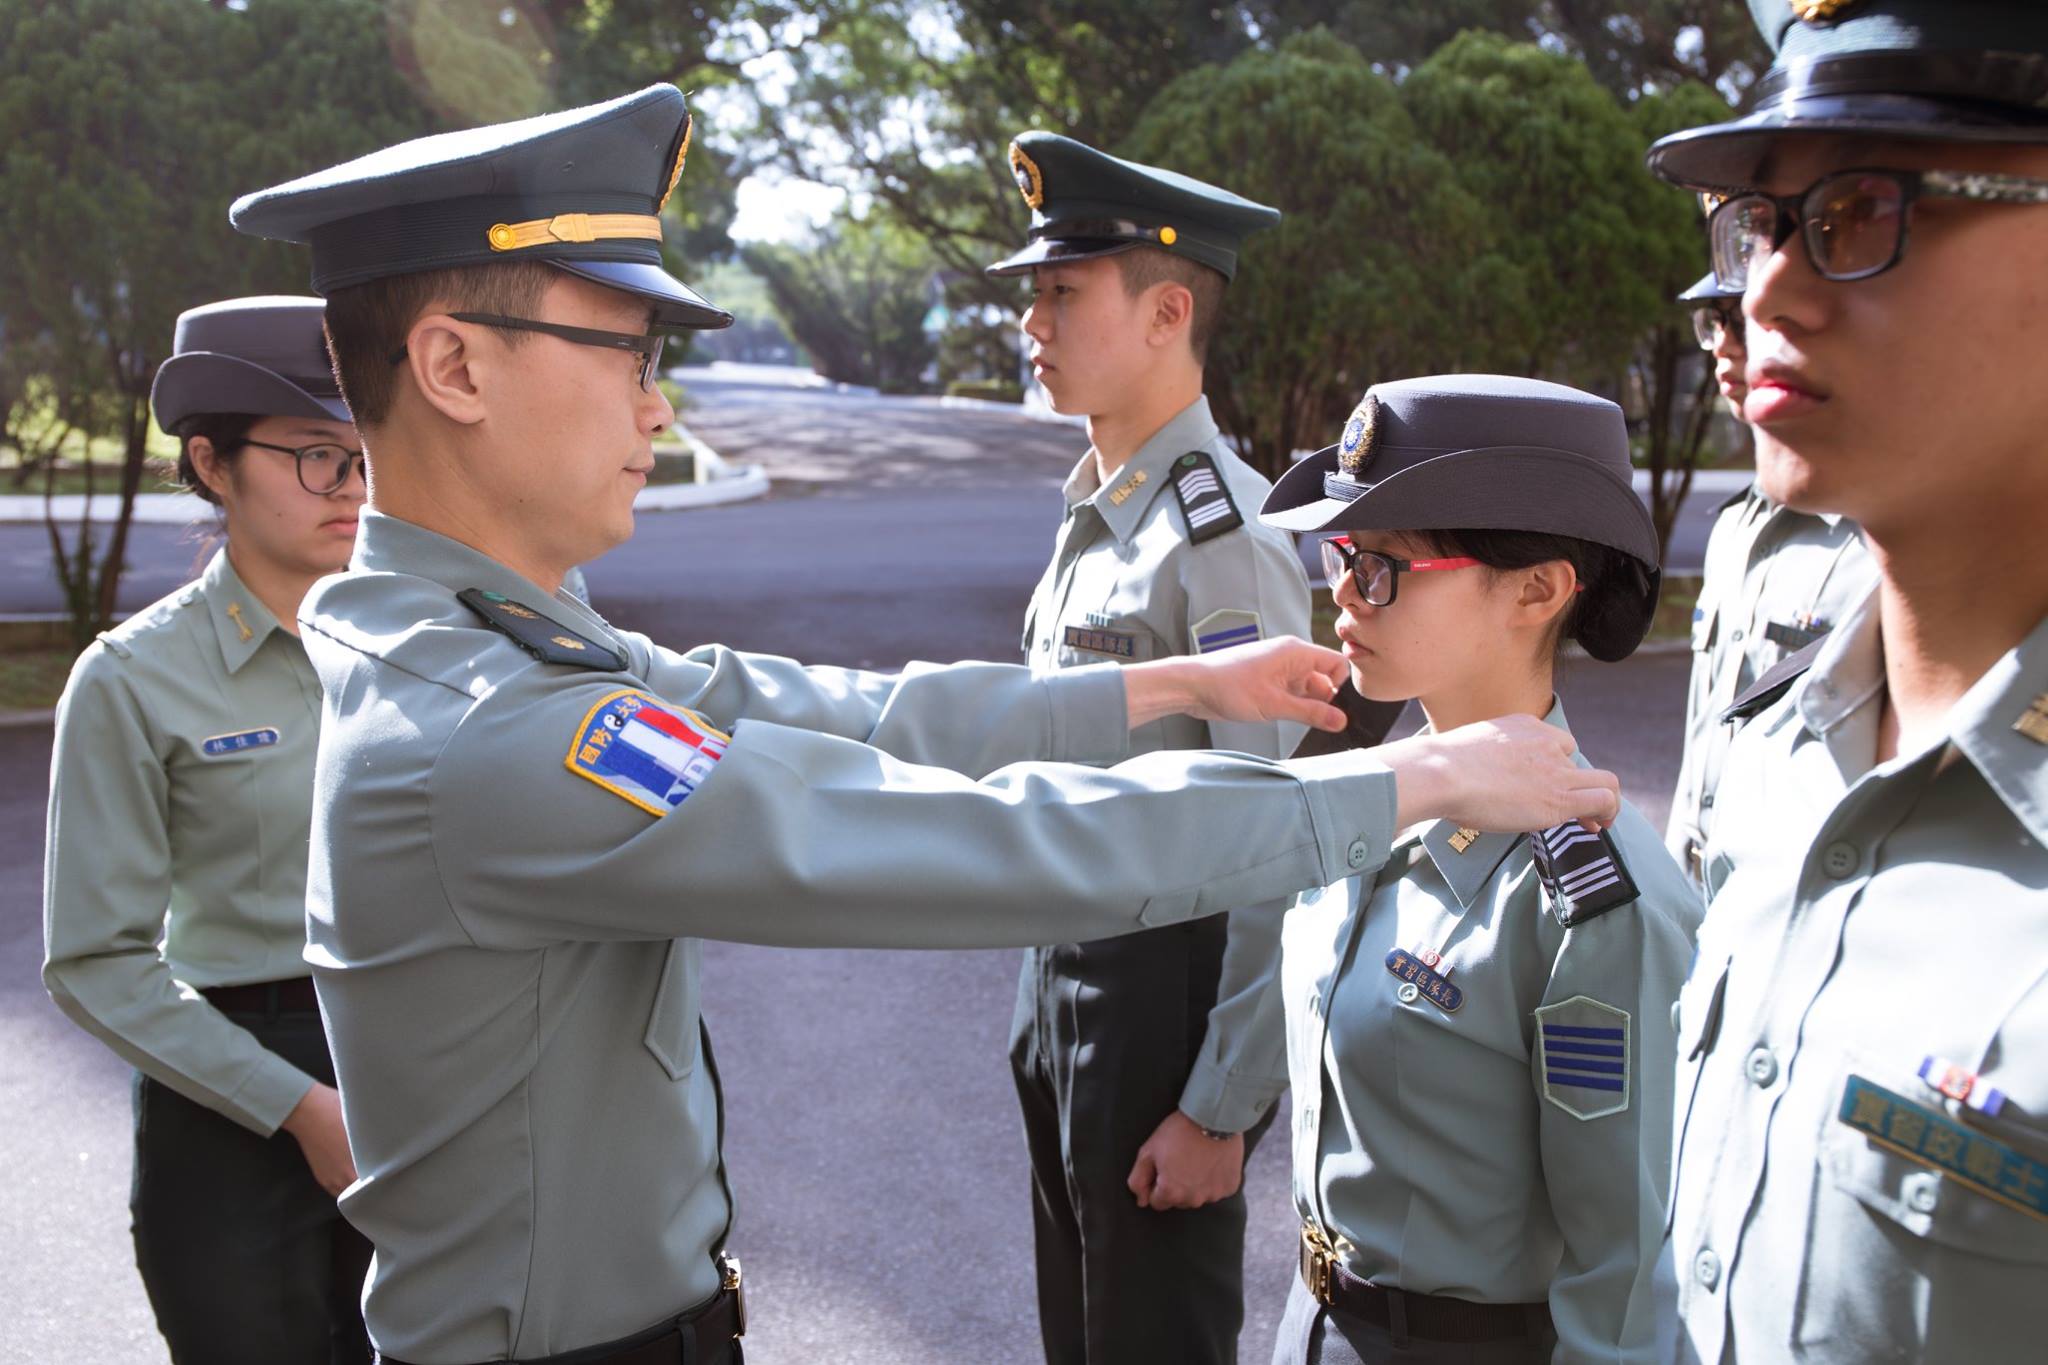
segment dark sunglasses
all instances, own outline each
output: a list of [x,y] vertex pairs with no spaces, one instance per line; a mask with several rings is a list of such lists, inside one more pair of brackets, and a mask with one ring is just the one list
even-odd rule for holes
[[1841,282],[1871,278],[1897,265],[1905,250],[1911,206],[1920,198],[1947,198],[1987,204],[2048,205],[2048,180],[2010,175],[1869,168],[1831,172],[1799,194],[1779,196],[1753,192],[1729,198],[1711,212],[1709,229],[1715,277],[1729,289],[1746,289],[1750,271],[1799,232],[1812,269],[1824,279]]
[[300,447],[289,447],[245,438],[240,444],[292,455],[295,460],[296,477],[302,488],[309,493],[323,496],[338,491],[346,484],[353,469],[361,462],[366,470],[366,458],[362,452],[334,443],[318,443]]
[[[634,334],[556,324],[537,320],[482,313],[461,312],[447,315],[457,320],[500,329],[535,332],[582,345],[630,351],[641,357],[636,380],[643,391],[652,391],[667,337],[664,333]],[[390,356],[392,365],[403,363],[408,349],[401,347]]]

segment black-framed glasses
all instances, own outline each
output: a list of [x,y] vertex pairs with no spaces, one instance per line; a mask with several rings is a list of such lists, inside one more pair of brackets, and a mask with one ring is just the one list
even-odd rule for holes
[[1740,334],[1743,324],[1740,299],[1712,299],[1695,304],[1690,313],[1695,337],[1701,349],[1710,352],[1721,346],[1724,336]]
[[1480,560],[1470,557],[1453,557],[1405,560],[1355,548],[1345,535],[1322,541],[1321,551],[1322,565],[1329,588],[1334,592],[1339,590],[1347,576],[1351,578],[1367,605],[1382,607],[1391,605],[1396,600],[1400,573],[1425,572],[1459,569],[1478,565]]
[[1911,206],[1919,198],[1945,198],[1992,204],[2048,206],[2048,179],[1999,174],[1859,168],[1830,173],[1797,195],[1777,196],[1753,192],[1729,198],[1712,211],[1709,226],[1715,277],[1728,288],[1745,289],[1752,267],[1779,249],[1798,231],[1813,269],[1824,279],[1841,282],[1870,278],[1891,268],[1904,256]]
[[[507,330],[528,331],[551,336],[576,344],[630,351],[641,357],[636,380],[643,391],[652,391],[667,337],[664,333],[635,334],[557,324],[538,320],[483,313],[460,312],[447,315],[457,320]],[[403,363],[407,349],[402,347],[391,355],[391,364]]]
[[299,447],[290,447],[246,438],[241,444],[292,455],[295,460],[296,476],[302,488],[309,493],[323,496],[341,490],[359,461],[366,467],[364,452],[335,443],[317,443]]

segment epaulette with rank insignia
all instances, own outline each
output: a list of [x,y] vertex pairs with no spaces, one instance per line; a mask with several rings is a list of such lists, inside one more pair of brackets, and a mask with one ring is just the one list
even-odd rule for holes
[[1190,542],[1197,545],[1242,526],[1243,520],[1211,455],[1205,451],[1194,451],[1180,457],[1172,466],[1171,483],[1189,529]]
[[482,619],[540,661],[603,671],[622,671],[629,661],[618,651],[581,634],[532,608],[493,591],[472,588],[459,591],[456,597]]
[[1609,832],[1592,832],[1576,821],[1569,821],[1530,836],[1535,867],[1552,914],[1563,927],[1570,928],[1635,901],[1641,894],[1627,871]]

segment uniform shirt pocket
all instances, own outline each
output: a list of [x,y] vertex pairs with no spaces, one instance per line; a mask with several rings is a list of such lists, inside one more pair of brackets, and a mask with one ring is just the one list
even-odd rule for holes
[[654,995],[644,1038],[645,1045],[672,1080],[680,1081],[690,1076],[696,1068],[699,1048],[699,1012],[696,988],[699,948],[697,940],[684,938],[671,941]]

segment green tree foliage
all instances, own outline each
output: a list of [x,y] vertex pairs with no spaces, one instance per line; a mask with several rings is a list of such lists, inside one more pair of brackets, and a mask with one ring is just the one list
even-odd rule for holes
[[856,216],[842,213],[829,223],[813,246],[751,245],[742,249],[742,259],[765,283],[776,310],[793,337],[808,351],[819,374],[836,381],[873,386],[887,392],[913,391],[935,350],[922,324],[932,302],[930,257],[920,241],[883,215]]

